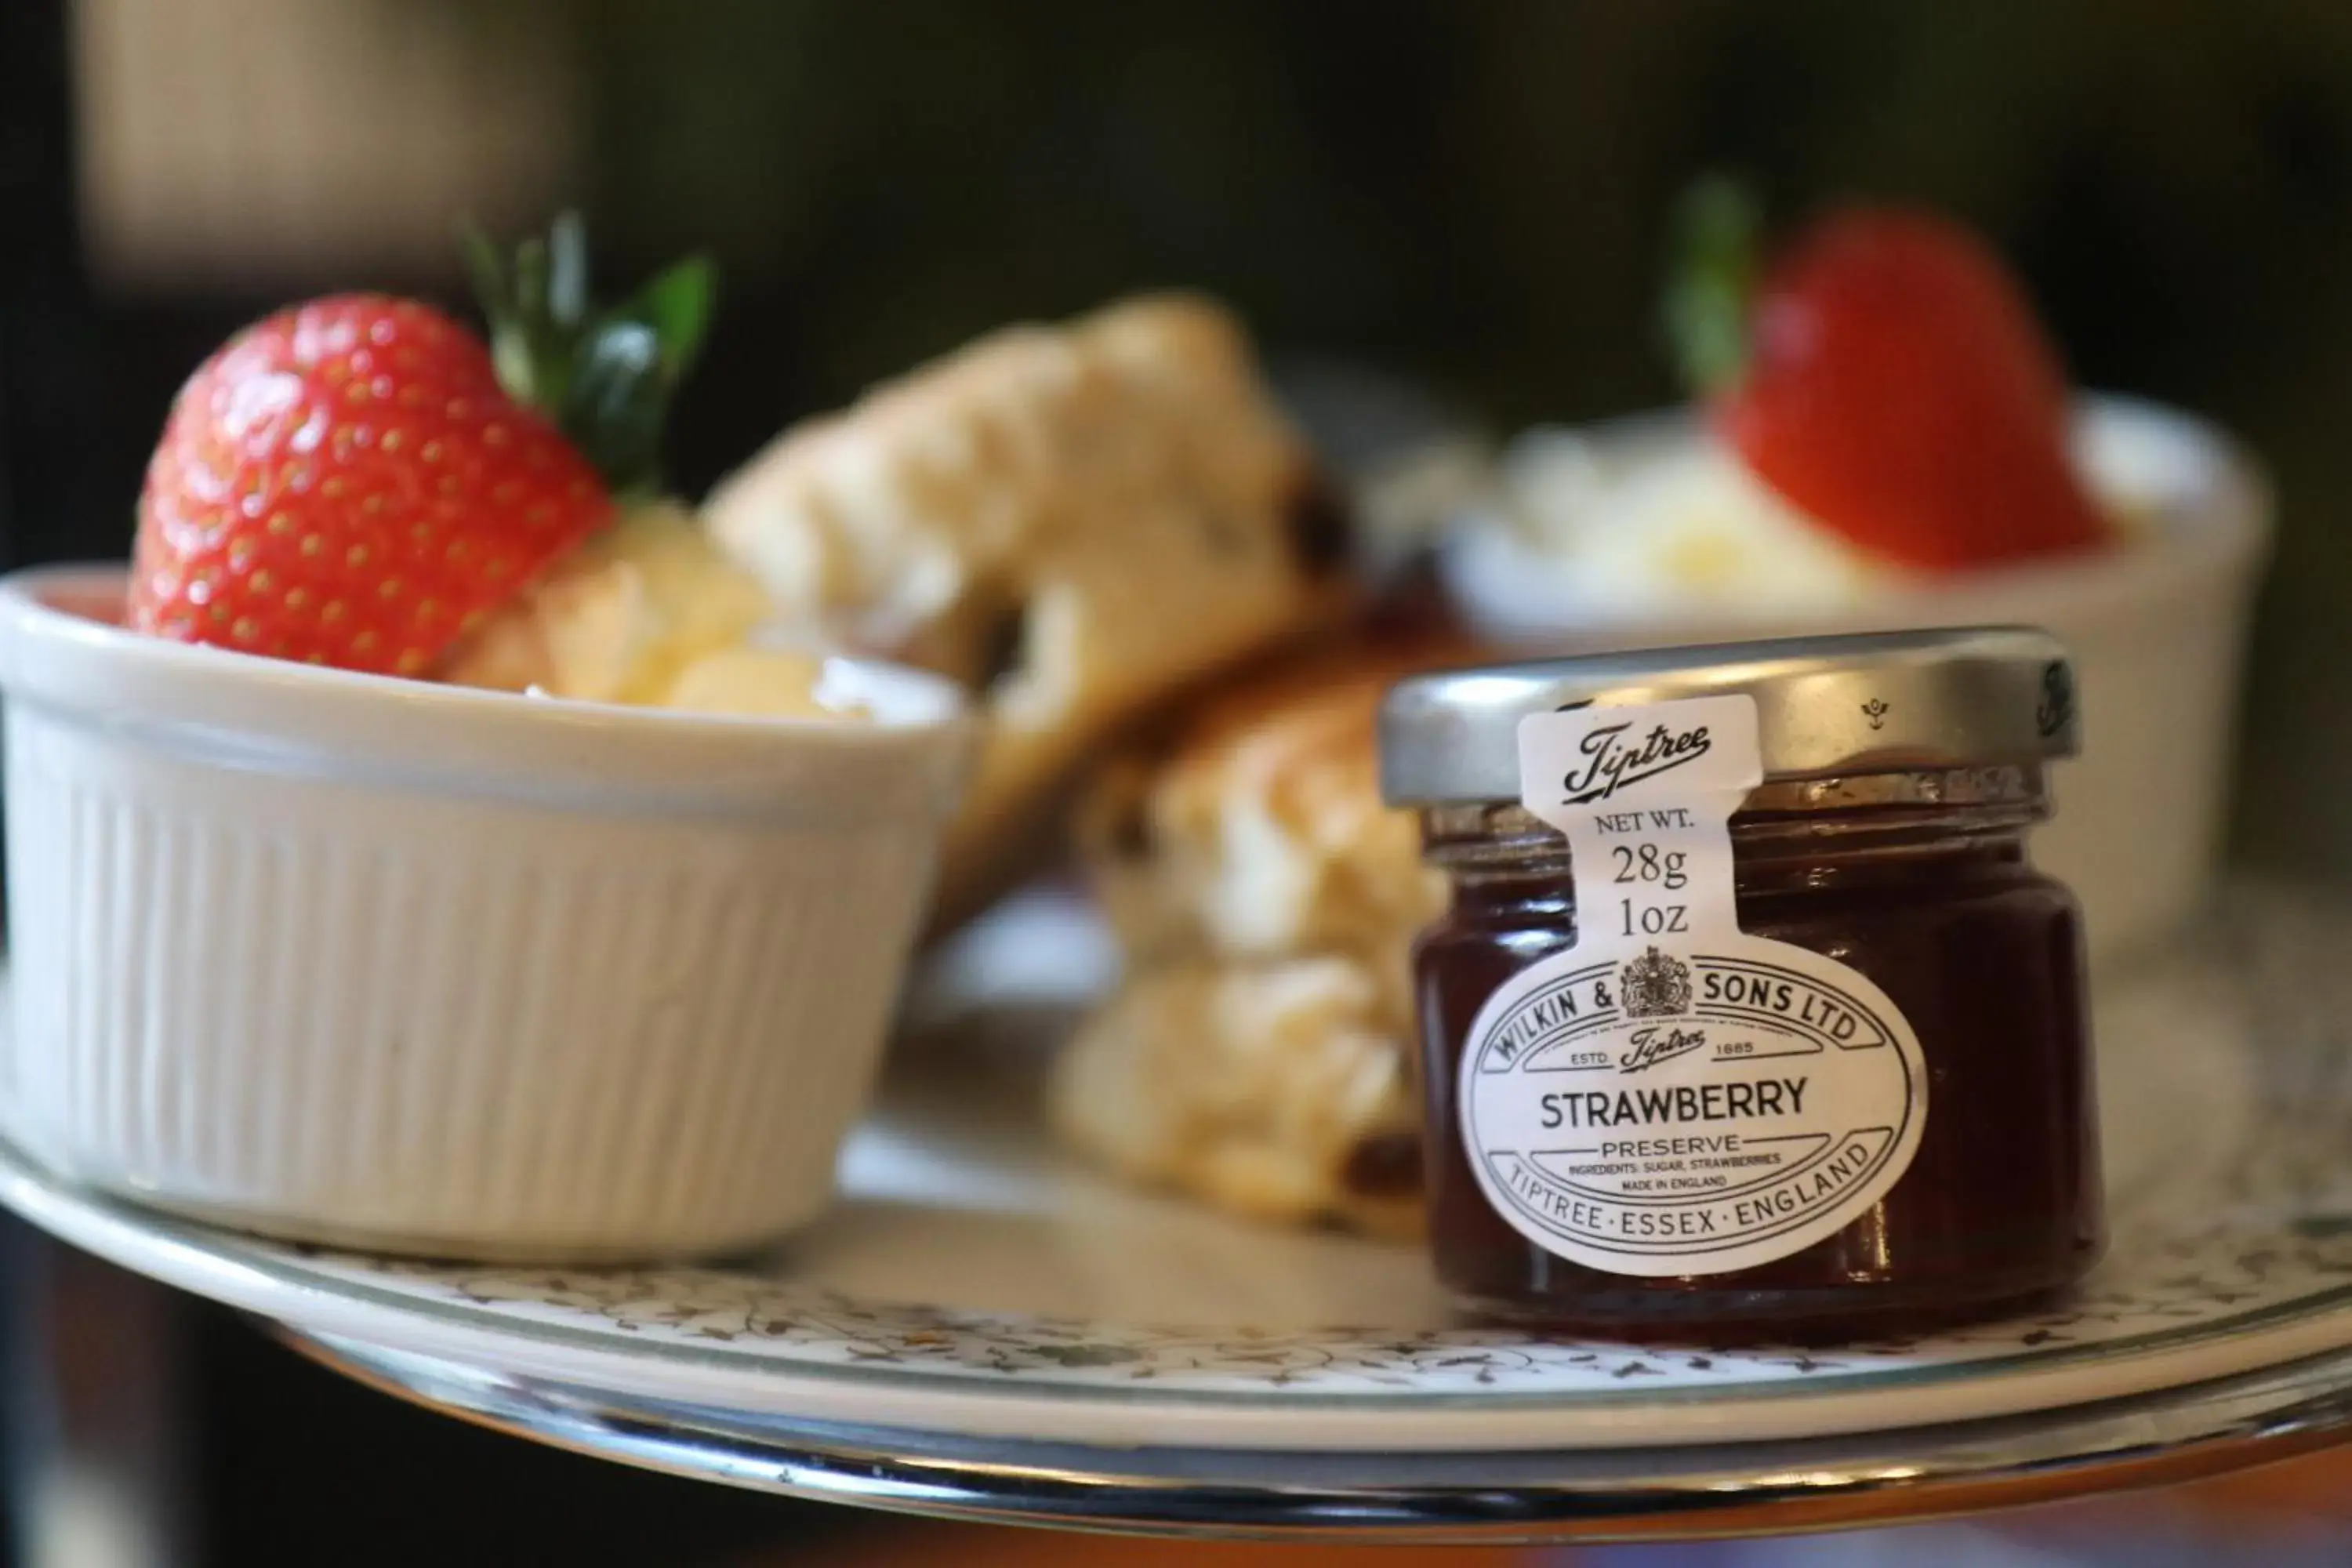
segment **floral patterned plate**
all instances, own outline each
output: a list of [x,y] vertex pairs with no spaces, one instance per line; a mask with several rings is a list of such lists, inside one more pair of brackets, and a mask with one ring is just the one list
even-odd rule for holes
[[285,1246],[146,1212],[62,1184],[0,1148],[0,1199],[36,1224],[122,1265],[310,1332],[585,1388],[786,1419],[1078,1444],[1258,1449],[1483,1451],[1783,1439],[2022,1414],[2178,1387],[2352,1347],[2352,915],[2290,893],[2247,890],[2172,959],[2105,982],[2098,999],[2115,1247],[2084,1290],[2062,1308],[1952,1333],[1813,1350],[1696,1345],[1661,1349],[1450,1325],[1414,1249],[1249,1227],[1177,1202],[1118,1189],[1067,1163],[1043,1139],[1026,1108],[1050,998],[1004,981],[1050,949],[1052,973],[1087,973],[1084,928],[1001,928],[961,959],[992,986],[951,984],[845,1162],[844,1202],[827,1220],[775,1256],[730,1267],[604,1269],[435,1265]]

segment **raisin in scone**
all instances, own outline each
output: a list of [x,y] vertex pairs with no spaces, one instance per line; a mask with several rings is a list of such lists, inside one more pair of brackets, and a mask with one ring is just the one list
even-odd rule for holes
[[1049,1097],[1054,1123],[1072,1144],[1130,1180],[1176,1188],[1244,1215],[1298,1222],[1325,1218],[1384,1235],[1406,1234],[1419,1222],[1419,1153],[1408,958],[1412,935],[1444,907],[1444,879],[1421,862],[1416,821],[1379,801],[1374,720],[1381,695],[1399,674],[1471,657],[1456,644],[1423,641],[1405,647],[1349,647],[1271,673],[1202,702],[1181,730],[1106,767],[1084,804],[1079,837],[1087,872],[1119,937],[1128,973],[1119,992],[1081,1025],[1057,1065]]
[[1132,716],[1181,688],[1300,628],[1336,596],[1333,530],[1307,449],[1261,384],[1246,338],[1225,311],[1195,298],[1157,298],[1119,304],[1066,326],[1008,328],[874,392],[845,413],[791,429],[712,492],[705,510],[719,543],[760,578],[784,615],[853,646],[936,669],[969,684],[992,723],[967,804],[945,847],[941,906],[950,913],[970,910],[1028,857],[1074,764]]

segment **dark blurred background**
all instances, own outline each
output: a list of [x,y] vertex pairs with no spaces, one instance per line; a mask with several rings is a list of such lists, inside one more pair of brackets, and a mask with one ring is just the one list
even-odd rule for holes
[[[515,230],[569,203],[587,212],[607,280],[626,279],[689,247],[713,250],[725,269],[724,317],[676,430],[675,477],[693,492],[789,421],[1007,319],[1068,313],[1144,284],[1196,285],[1234,301],[1277,354],[1339,357],[1410,377],[1495,432],[1650,405],[1676,395],[1653,327],[1665,210],[1698,171],[1744,173],[1783,218],[1852,195],[1934,204],[1979,225],[2018,265],[2082,380],[2208,413],[2244,438],[2276,475],[2283,531],[2259,631],[2237,844],[2252,860],[2352,871],[2352,549],[2344,536],[2352,445],[2352,8],[2336,0],[1706,3],[1703,0],[0,0],[0,542],[12,562],[121,553],[144,456],[176,384],[230,327],[292,296],[362,285],[459,295],[449,226],[458,211]],[[308,1424],[312,1377],[215,1324],[202,1417],[231,1446],[257,1422]]]
[[2218,417],[2274,467],[2284,529],[2261,632],[2240,842],[2249,855],[2352,870],[2352,700],[2341,589],[2352,575],[2337,501],[2352,476],[2352,9],[2334,0],[1978,0],[1968,5],[1533,0],[9,0],[7,195],[10,548],[18,559],[120,552],[144,454],[175,384],[228,327],[295,294],[364,285],[460,294],[448,235],[457,211],[517,229],[571,202],[590,214],[607,278],[629,278],[688,247],[714,250],[726,269],[722,327],[677,423],[675,475],[697,489],[787,422],[1007,319],[1066,313],[1144,284],[1192,284],[1234,300],[1276,352],[1340,355],[1413,377],[1496,429],[1619,412],[1675,395],[1654,325],[1665,209],[1696,171],[1745,173],[1785,218],[1851,195],[1931,203],[1980,226],[2020,267],[2084,384],[2159,397]]

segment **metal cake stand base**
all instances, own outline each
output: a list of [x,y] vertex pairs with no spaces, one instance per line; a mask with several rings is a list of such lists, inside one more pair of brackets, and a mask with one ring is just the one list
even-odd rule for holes
[[420,1405],[559,1447],[680,1476],[804,1499],[961,1520],[1154,1534],[1486,1543],[1654,1541],[1885,1526],[2192,1479],[2352,1441],[2352,1352],[2147,1395],[2023,1416],[1795,1442],[1531,1453],[1328,1454],[1078,1447],[792,1422],[699,1406],[637,1400],[324,1337],[286,1334],[297,1348],[330,1368]]

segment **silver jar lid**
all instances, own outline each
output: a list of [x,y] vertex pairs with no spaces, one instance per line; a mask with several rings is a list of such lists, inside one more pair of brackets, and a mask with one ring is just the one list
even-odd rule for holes
[[1756,700],[1764,775],[1781,780],[2030,763],[2074,754],[2080,745],[2073,676],[2063,646],[2044,632],[2022,626],[1795,638],[1628,652],[1421,675],[1398,683],[1383,702],[1379,723],[1381,791],[1389,805],[1412,806],[1517,800],[1520,790],[1517,725],[1528,714],[1586,705],[1632,705],[1704,696],[1747,694]]

